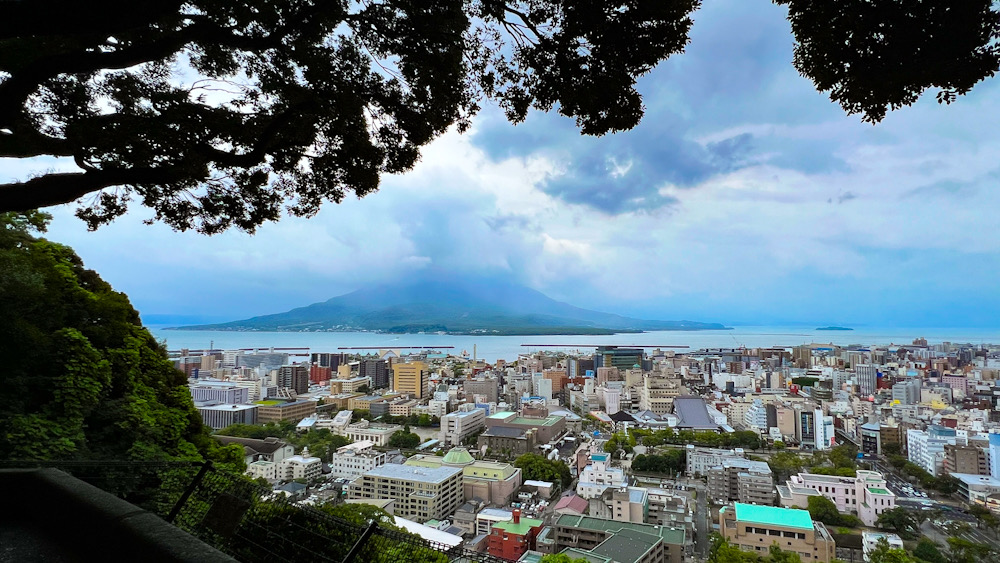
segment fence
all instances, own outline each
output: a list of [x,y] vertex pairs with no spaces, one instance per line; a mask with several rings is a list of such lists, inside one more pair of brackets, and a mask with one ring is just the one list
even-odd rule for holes
[[244,476],[215,468],[208,463],[192,462],[1,462],[0,468],[31,467],[54,467],[124,499],[163,518],[207,543],[241,561],[250,562],[295,561],[401,563],[443,563],[447,561],[461,561],[485,563],[509,563],[505,560],[486,554],[433,542],[375,521],[358,523],[335,517],[319,509],[296,505],[281,493],[277,494]]

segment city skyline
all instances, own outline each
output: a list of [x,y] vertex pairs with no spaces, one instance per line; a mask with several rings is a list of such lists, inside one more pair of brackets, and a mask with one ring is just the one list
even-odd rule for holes
[[[130,298],[143,315],[184,314],[227,320],[283,311],[433,268],[456,275],[472,273],[518,282],[577,306],[644,318],[683,319],[730,324],[828,323],[891,326],[996,326],[1000,297],[990,282],[1000,270],[1000,236],[993,230],[990,210],[1000,202],[991,187],[1000,146],[991,136],[997,118],[988,110],[1000,100],[995,83],[985,82],[950,106],[939,106],[931,95],[872,126],[844,113],[791,67],[792,40],[783,7],[719,1],[697,11],[689,51],[664,63],[638,83],[648,111],[634,131],[595,139],[581,137],[570,119],[532,112],[526,123],[512,127],[491,107],[482,112],[467,135],[448,134],[429,146],[414,172],[385,179],[380,193],[326,207],[315,217],[265,225],[254,238],[237,232],[208,237],[140,224],[149,214],[141,209],[91,234],[67,207],[58,208],[48,237],[73,246],[88,265]],[[4,166],[5,176],[24,178],[31,171],[64,166],[56,160]]]

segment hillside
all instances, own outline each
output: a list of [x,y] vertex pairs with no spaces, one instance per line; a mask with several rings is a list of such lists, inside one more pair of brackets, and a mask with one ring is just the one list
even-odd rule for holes
[[179,327],[184,330],[280,331],[333,331],[364,330],[396,333],[441,332],[460,334],[605,334],[659,330],[717,330],[727,328],[720,324],[685,321],[644,320],[584,309],[554,300],[537,291],[518,285],[490,280],[436,279],[368,287],[318,303],[285,312],[225,323]]

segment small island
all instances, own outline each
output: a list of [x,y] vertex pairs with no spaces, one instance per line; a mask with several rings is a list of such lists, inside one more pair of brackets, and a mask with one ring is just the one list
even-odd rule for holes
[[830,326],[826,327],[819,327],[814,330],[821,331],[851,331],[854,329],[852,328],[836,326]]

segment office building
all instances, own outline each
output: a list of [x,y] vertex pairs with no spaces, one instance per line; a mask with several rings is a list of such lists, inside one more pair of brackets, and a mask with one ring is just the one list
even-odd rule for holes
[[339,432],[353,442],[370,441],[376,446],[386,446],[392,434],[404,428],[400,425],[390,424],[373,423],[367,420],[361,420],[356,423],[350,424],[343,430]]
[[822,523],[813,521],[806,510],[736,503],[732,505],[721,508],[719,513],[720,527],[720,534],[732,544],[745,551],[766,556],[771,545],[776,543],[782,550],[798,554],[803,563],[812,562],[828,563],[836,557],[834,539]]
[[921,388],[921,380],[918,378],[909,378],[895,383],[892,388],[892,401],[905,405],[912,405],[920,402]]
[[461,468],[444,466],[434,468],[409,465],[386,464],[371,470],[355,480],[349,486],[348,497],[352,499],[395,499],[395,515],[422,523],[432,519],[444,519],[450,517],[463,501],[463,474]]
[[486,403],[497,403],[499,400],[499,383],[497,378],[486,378],[482,379],[464,380],[462,384],[466,399],[469,400],[478,395],[482,395]]
[[934,476],[939,476],[943,470],[944,456],[944,445],[949,444],[953,445],[957,443],[957,434],[955,429],[936,425],[930,425],[927,430],[907,429],[907,453],[909,460],[919,465]]
[[461,445],[464,439],[473,435],[485,427],[486,412],[481,407],[463,411],[458,411],[447,414],[440,419],[440,441],[444,447]]
[[878,366],[870,364],[861,364],[854,367],[860,394],[864,396],[872,395],[876,392],[878,384]]
[[943,448],[944,452],[943,469],[946,474],[960,473],[978,475],[990,475],[990,455],[989,448],[981,445],[944,444]]
[[643,369],[652,369],[651,362],[646,362],[644,356],[644,350],[640,348],[621,348],[617,346],[599,346],[594,356],[594,363],[595,369],[606,367],[614,367],[622,371],[636,367]]
[[227,404],[214,401],[197,401],[195,406],[205,424],[216,430],[224,428],[233,424],[256,424],[258,415],[257,405],[235,404]]
[[207,381],[203,379],[196,384],[190,387],[192,398],[195,402],[201,402],[214,401],[219,403],[234,404],[245,404],[249,402],[249,390],[247,386],[241,386],[231,382],[215,381]]
[[990,465],[990,475],[996,479],[1000,479],[1000,434],[994,433],[990,433],[988,437]]
[[393,377],[393,390],[402,394],[406,394],[418,399],[422,398],[428,393],[427,384],[429,375],[427,363],[417,361],[392,365]]
[[386,389],[390,387],[389,367],[387,361],[378,359],[365,359],[360,361],[359,366],[359,377],[370,378],[372,389]]
[[297,422],[315,413],[316,411],[316,402],[311,400],[291,401],[276,399],[259,401],[256,403],[257,409],[257,419],[258,423],[263,424],[285,420],[292,422]]

